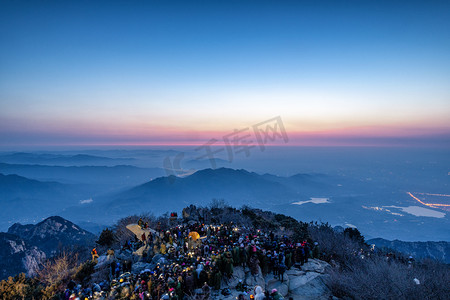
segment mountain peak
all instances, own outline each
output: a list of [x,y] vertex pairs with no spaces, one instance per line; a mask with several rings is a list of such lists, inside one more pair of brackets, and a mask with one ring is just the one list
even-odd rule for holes
[[34,225],[32,224],[23,225],[19,223],[12,225],[8,230],[8,234],[13,234],[32,244],[37,246],[50,255],[56,250],[55,248],[58,244],[67,245],[91,244],[95,239],[95,235],[81,228],[75,224],[59,216],[52,216]]
[[199,175],[206,175],[208,176],[212,174],[223,175],[236,175],[241,174],[246,175],[253,174],[243,169],[235,169],[223,167],[219,168],[215,169],[209,168],[197,171],[190,176]]

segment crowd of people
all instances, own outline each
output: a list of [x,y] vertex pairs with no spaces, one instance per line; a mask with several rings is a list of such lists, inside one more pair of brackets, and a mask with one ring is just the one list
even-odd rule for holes
[[[196,224],[174,226],[168,230],[144,230],[142,236],[126,241],[122,246],[117,257],[113,250],[108,250],[108,268],[109,278],[88,287],[83,287],[72,282],[66,291],[66,299],[112,299],[169,299],[173,300],[184,299],[205,299],[231,295],[231,287],[240,293],[238,299],[283,299],[282,295],[276,290],[264,291],[260,286],[248,286],[241,280],[233,286],[229,285],[235,281],[234,274],[235,267],[241,267],[255,277],[271,274],[280,281],[285,280],[284,272],[294,267],[298,267],[307,262],[310,257],[318,257],[320,252],[317,243],[311,245],[306,241],[295,241],[287,236],[277,236],[274,232],[238,227],[233,224],[209,225],[194,223]],[[138,261],[150,267],[138,272],[133,270],[132,263]],[[139,219],[139,226],[144,229],[148,228],[148,224]],[[99,257],[96,248],[92,255],[95,262]],[[138,256],[130,254],[140,252]]]

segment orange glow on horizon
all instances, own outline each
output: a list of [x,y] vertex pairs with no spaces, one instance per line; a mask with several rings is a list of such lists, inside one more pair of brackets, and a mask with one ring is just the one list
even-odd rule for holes
[[[249,138],[255,143],[255,135],[252,129],[254,122],[237,126],[231,125],[228,129],[220,130],[205,125],[206,130],[194,130],[188,127],[155,125],[143,124],[134,127],[124,123],[109,127],[105,126],[96,126],[92,123],[83,124],[79,126],[53,126],[37,127],[26,126],[18,130],[14,130],[14,136],[27,136],[20,142],[3,140],[3,145],[12,146],[92,146],[201,146],[213,139],[218,140],[213,146],[225,146],[223,138],[235,129],[241,130],[248,127]],[[289,140],[286,144],[280,139],[268,143],[267,146],[361,146],[380,147],[418,145],[418,146],[439,145],[449,146],[445,142],[450,140],[450,128],[424,128],[418,129],[395,126],[365,126],[339,127],[321,130],[300,130],[299,125],[282,119]]]

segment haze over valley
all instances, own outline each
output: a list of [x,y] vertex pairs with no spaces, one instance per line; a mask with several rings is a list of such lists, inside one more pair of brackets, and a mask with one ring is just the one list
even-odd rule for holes
[[[450,197],[449,174],[450,160],[445,149],[340,147],[331,148],[317,147],[270,147],[263,151],[254,151],[250,156],[238,155],[230,162],[225,155],[217,155],[214,169],[209,159],[198,159],[199,153],[193,147],[172,147],[167,149],[157,148],[74,150],[56,151],[6,152],[0,155],[0,184],[2,196],[1,229],[5,230],[14,223],[36,223],[51,215],[60,215],[95,232],[127,215],[148,212],[158,215],[174,211],[179,213],[182,208],[190,204],[208,206],[215,198],[235,207],[247,206],[270,210],[292,216],[301,221],[327,222],[335,226],[356,227],[369,238],[399,239],[405,241],[450,241],[448,208]],[[167,159],[173,161],[181,152],[184,158],[178,162],[181,169],[167,169]]]

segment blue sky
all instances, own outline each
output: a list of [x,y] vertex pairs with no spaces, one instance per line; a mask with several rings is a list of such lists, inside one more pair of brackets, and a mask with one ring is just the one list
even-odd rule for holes
[[359,138],[364,143],[395,137],[446,140],[450,134],[450,2],[446,1],[326,1],[134,1],[1,1],[0,8],[0,122],[1,145],[56,144],[97,144],[194,143],[280,115],[292,136],[301,141],[322,139],[320,144],[335,143],[340,139],[353,143]]

